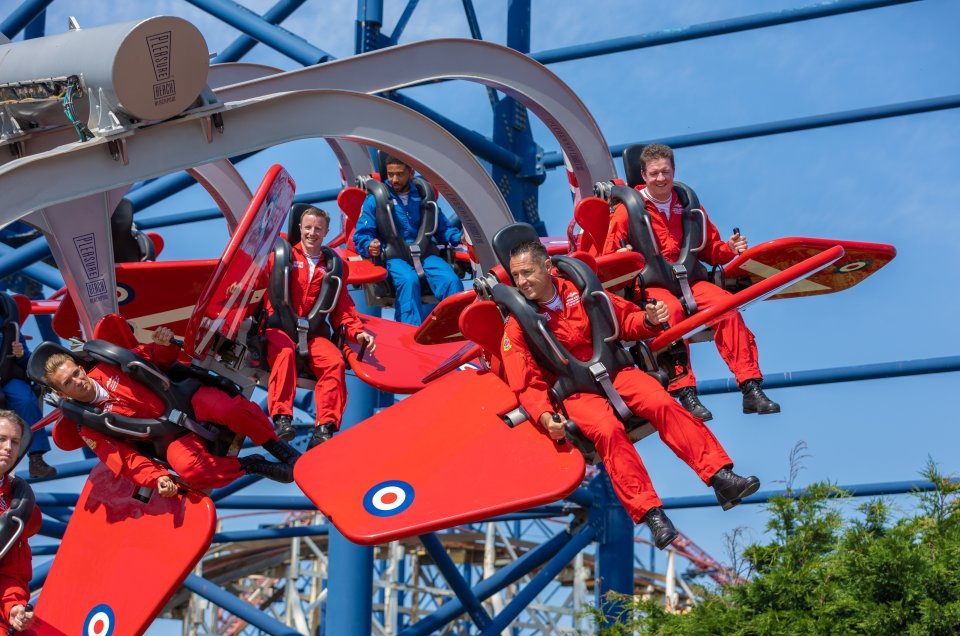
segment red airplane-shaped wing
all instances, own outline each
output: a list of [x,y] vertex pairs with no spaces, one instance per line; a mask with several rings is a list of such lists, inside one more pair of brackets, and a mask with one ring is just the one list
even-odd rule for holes
[[518,407],[513,393],[494,373],[469,370],[444,376],[421,391],[353,427],[307,453],[295,465],[295,479],[303,491],[348,539],[362,545],[378,544],[555,501],[572,492],[582,481],[585,465],[582,455],[568,443],[556,444],[539,427],[528,421],[511,428],[500,416]]
[[216,511],[209,498],[192,490],[184,496],[164,498],[153,492],[147,504],[132,498],[138,487],[124,478],[115,476],[102,464],[93,469],[83,490],[36,605],[36,620],[30,631],[40,636],[87,634],[142,634],[161,611],[199,561],[211,543],[216,523]]

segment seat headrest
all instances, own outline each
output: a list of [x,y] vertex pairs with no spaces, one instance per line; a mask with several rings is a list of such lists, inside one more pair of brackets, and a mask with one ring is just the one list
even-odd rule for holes
[[94,329],[94,339],[99,340],[105,340],[129,349],[133,349],[139,346],[139,342],[136,338],[130,324],[121,316],[117,314],[108,314],[99,320]]
[[480,301],[468,305],[461,314],[458,321],[461,332],[466,338],[478,344],[489,352],[497,354],[500,350],[504,329],[503,317],[494,301]]
[[640,156],[646,144],[635,144],[625,148],[622,154],[624,173],[628,186],[632,188],[645,183],[642,176],[642,166],[640,160]]
[[47,360],[53,355],[57,353],[63,353],[69,355],[79,363],[81,360],[77,354],[57,343],[53,341],[44,341],[38,345],[29,358],[27,365],[27,375],[33,380],[43,385],[44,367]]
[[20,324],[20,314],[18,306],[15,300],[8,294],[4,292],[0,292],[0,322],[14,321]]
[[509,271],[510,253],[516,246],[528,241],[539,241],[539,236],[533,226],[527,223],[515,223],[501,228],[494,236],[491,242],[496,256],[506,272],[511,284],[515,284]]

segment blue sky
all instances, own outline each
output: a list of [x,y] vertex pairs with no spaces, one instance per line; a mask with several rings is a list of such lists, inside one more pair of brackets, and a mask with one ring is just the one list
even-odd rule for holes
[[[815,298],[769,302],[748,309],[745,320],[757,336],[762,368],[768,373],[956,355],[960,348],[955,322],[960,310],[954,273],[960,218],[952,209],[960,196],[960,111],[945,111],[678,150],[677,178],[693,186],[722,233],[737,225],[753,243],[782,236],[810,236],[890,243],[899,249],[895,261],[853,290]],[[960,90],[960,46],[954,30],[960,21],[960,4],[949,0],[925,1],[743,33],[551,65],[551,69],[574,88],[595,117],[610,145],[957,94]],[[957,473],[960,430],[952,401],[957,385],[957,373],[770,391],[784,413],[763,417],[741,415],[738,394],[703,398],[716,417],[711,427],[743,471],[759,475],[767,489],[787,475],[789,450],[801,439],[809,446],[798,486],[820,479],[850,484],[914,479],[930,456],[948,473]],[[744,0],[667,2],[596,0],[590,3],[534,1],[531,48],[536,51],[810,4],[801,0],[752,2]],[[48,8],[48,34],[63,32],[69,14],[88,27],[158,14],[179,14],[198,25],[212,50],[222,50],[238,33],[184,2],[105,3],[61,0]],[[241,163],[239,169],[253,187],[272,162],[288,167],[301,192],[332,188],[340,183],[333,156],[322,141],[289,143]],[[339,57],[352,53],[356,2],[307,2],[283,26]],[[710,509],[670,513],[680,528],[711,554],[725,561],[724,534],[739,526],[748,527],[748,538],[761,539],[765,514],[760,506],[745,506],[726,513]],[[490,136],[492,117],[483,87],[452,82],[408,90],[408,94],[458,122]],[[710,492],[655,438],[637,445],[663,498]],[[459,1],[421,0],[401,42],[469,34]],[[168,246],[163,258],[215,257],[228,238],[223,222],[163,230]],[[540,194],[540,211],[550,233],[561,234],[573,212],[563,170],[550,172]],[[505,2],[476,2],[483,37],[505,42]],[[701,381],[729,375],[712,344],[698,344],[692,352]],[[212,207],[209,197],[197,187],[154,207],[148,214]],[[296,63],[260,45],[245,59],[292,70]],[[406,2],[385,2],[385,32],[390,32]],[[547,152],[558,149],[546,128],[535,121],[534,137]],[[261,14],[273,3],[259,0],[243,3]]]

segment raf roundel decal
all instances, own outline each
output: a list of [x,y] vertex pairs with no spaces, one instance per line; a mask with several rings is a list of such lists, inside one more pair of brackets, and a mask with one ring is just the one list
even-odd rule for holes
[[378,484],[370,488],[364,496],[363,503],[365,510],[371,515],[383,517],[399,514],[406,510],[413,502],[415,493],[413,487],[406,482],[399,480],[389,480]]
[[134,290],[130,287],[121,283],[117,283],[116,289],[118,304],[122,305],[131,301],[135,295]]
[[855,272],[865,268],[873,262],[869,259],[863,259],[861,260],[853,261],[834,268],[833,273],[838,274],[846,274]]
[[114,613],[110,606],[105,604],[101,604],[93,608],[88,614],[85,620],[83,628],[82,636],[110,636],[114,633],[115,625],[115,618]]

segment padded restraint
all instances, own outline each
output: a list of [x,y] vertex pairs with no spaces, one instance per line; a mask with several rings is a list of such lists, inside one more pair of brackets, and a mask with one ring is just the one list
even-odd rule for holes
[[494,252],[505,271],[510,285],[516,285],[509,268],[510,254],[514,247],[526,242],[540,241],[539,236],[533,226],[527,223],[516,223],[506,226],[497,231],[491,242]]
[[395,221],[395,206],[386,184],[372,179],[363,179],[362,186],[373,196],[376,203],[376,211],[377,233],[383,246],[382,252],[384,260],[399,258],[413,266],[421,280],[421,290],[426,282],[422,264],[423,259],[431,255],[439,255],[439,250],[433,238],[438,226],[440,212],[437,204],[435,191],[430,184],[420,177],[414,177],[411,181],[411,186],[417,189],[421,197],[421,216],[417,236],[412,243],[407,243],[399,233]]
[[640,159],[640,155],[647,144],[635,144],[625,148],[622,155],[623,164],[626,181],[629,187],[633,188],[639,185],[644,185],[645,182],[642,176],[642,165]]
[[133,217],[134,212],[132,203],[124,197],[120,202],[111,217],[111,232],[115,263],[130,262],[152,261],[156,259],[156,250],[154,244],[146,234],[135,228]]
[[274,249],[274,261],[270,276],[268,295],[273,311],[267,321],[268,326],[282,329],[297,345],[297,353],[301,356],[307,356],[307,340],[314,337],[332,338],[332,330],[326,318],[336,306],[344,287],[346,278],[345,265],[336,251],[326,246],[322,247],[324,274],[316,301],[304,317],[294,311],[291,300],[293,279],[297,275],[292,266],[293,260],[291,244],[279,238]]
[[23,479],[19,477],[10,477],[9,475],[5,478],[11,480],[12,495],[10,508],[0,514],[0,560],[4,557],[22,535],[33,513],[35,506],[35,495],[29,484]]
[[611,199],[622,202],[628,210],[628,234],[631,245],[644,256],[646,263],[640,274],[643,285],[666,288],[681,299],[688,316],[698,311],[691,289],[692,282],[708,280],[708,272],[701,262],[698,255],[705,237],[706,218],[700,206],[698,197],[692,188],[680,182],[674,182],[674,190],[683,206],[682,217],[683,237],[678,258],[673,262],[664,258],[652,229],[652,224],[642,195],[634,189],[615,185],[611,190]]
[[0,292],[0,377],[5,381],[14,377],[26,379],[22,369],[17,363],[17,358],[13,355],[12,348],[13,343],[19,341],[20,335],[20,318],[18,306],[13,298],[4,292]]

